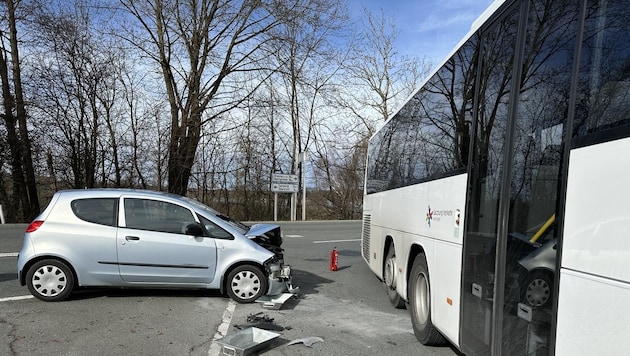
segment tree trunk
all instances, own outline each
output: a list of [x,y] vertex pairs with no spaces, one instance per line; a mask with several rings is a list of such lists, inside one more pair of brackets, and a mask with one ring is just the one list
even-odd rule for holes
[[3,50],[0,54],[0,75],[2,90],[3,105],[5,112],[2,116],[5,122],[7,133],[7,143],[9,147],[11,162],[12,187],[13,189],[11,203],[10,201],[8,209],[10,216],[10,220],[17,219],[24,219],[27,215],[28,200],[25,191],[25,184],[20,153],[20,145],[18,136],[16,132],[16,118],[13,114],[14,108],[14,100],[10,91],[10,87],[8,75],[8,64]]
[[182,118],[183,123],[182,127],[173,126],[171,132],[171,144],[169,148],[168,181],[169,192],[181,195],[186,195],[190,176],[194,162],[196,151],[200,140],[201,112],[198,110],[194,110],[198,112],[192,114],[187,118]]
[[[28,129],[26,125],[26,109],[24,106],[24,96],[22,93],[22,80],[20,66],[20,58],[18,50],[17,28],[15,22],[15,5],[13,0],[7,0],[7,7],[9,14],[9,28],[10,32],[9,40],[11,44],[11,56],[13,75],[13,84],[15,92],[15,108],[17,115],[17,121],[19,132],[19,153],[23,170],[26,194],[23,214],[23,218],[27,221],[34,219],[39,213],[39,201],[37,193],[37,185],[35,181],[35,171],[33,168],[33,160],[31,156],[31,142],[28,133]],[[22,173],[22,168],[19,172]]]
[[9,17],[11,54],[12,58],[13,77],[13,81],[15,93],[15,105],[17,116],[17,121],[19,130],[20,146],[20,154],[24,171],[26,199],[28,204],[24,206],[24,220],[29,221],[36,217],[40,213],[40,208],[33,164],[31,153],[31,145],[26,120],[27,116],[23,98],[23,94],[21,80],[21,75],[15,14],[14,1],[8,0],[7,2]]

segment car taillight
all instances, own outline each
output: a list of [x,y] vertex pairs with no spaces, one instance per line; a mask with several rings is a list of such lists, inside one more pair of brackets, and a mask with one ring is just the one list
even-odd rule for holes
[[31,222],[26,229],[26,232],[29,233],[36,231],[44,222],[45,221],[36,220],[32,222]]

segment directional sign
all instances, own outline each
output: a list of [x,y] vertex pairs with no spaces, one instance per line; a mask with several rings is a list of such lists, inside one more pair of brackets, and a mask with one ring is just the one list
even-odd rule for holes
[[275,183],[272,183],[271,186],[271,191],[275,193],[296,193],[298,190],[298,184]]
[[298,175],[290,174],[281,174],[276,173],[272,174],[272,183],[287,184],[298,184]]

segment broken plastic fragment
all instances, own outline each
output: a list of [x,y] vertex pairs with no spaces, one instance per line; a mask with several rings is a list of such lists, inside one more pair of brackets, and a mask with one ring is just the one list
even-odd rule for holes
[[300,343],[302,343],[307,346],[310,347],[315,343],[317,342],[321,342],[325,341],[321,338],[319,337],[305,337],[307,338],[302,338],[294,340],[288,343],[288,345],[292,345]]

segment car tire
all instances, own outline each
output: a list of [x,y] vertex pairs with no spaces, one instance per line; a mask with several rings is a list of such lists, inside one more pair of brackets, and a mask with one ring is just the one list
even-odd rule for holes
[[414,333],[419,342],[425,345],[439,345],[445,343],[445,339],[433,325],[431,319],[431,292],[429,274],[425,254],[419,253],[414,260],[409,280],[408,293],[409,306]]
[[227,282],[226,287],[229,297],[240,303],[252,303],[265,294],[267,290],[267,282],[266,277],[262,270],[256,266],[252,265],[242,265],[231,270],[227,277]]
[[26,283],[29,290],[32,295],[41,300],[51,302],[61,301],[69,297],[73,290],[75,278],[74,274],[67,264],[55,259],[46,259],[37,262],[28,269],[26,276]]
[[548,272],[540,270],[535,270],[529,274],[523,286],[522,296],[522,301],[526,304],[536,309],[541,309],[549,306],[552,299],[553,289],[554,284],[552,274]]
[[384,263],[383,269],[383,279],[384,285],[390,301],[393,306],[398,309],[405,309],[405,302],[398,293],[396,287],[397,269],[395,249],[393,244],[390,244]]

